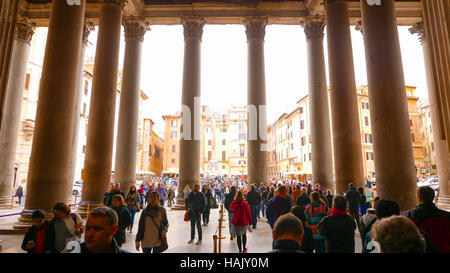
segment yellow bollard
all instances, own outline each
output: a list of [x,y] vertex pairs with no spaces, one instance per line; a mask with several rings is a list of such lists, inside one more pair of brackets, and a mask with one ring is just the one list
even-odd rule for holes
[[13,209],[14,200],[14,196],[12,196],[11,205],[11,209]]
[[212,253],[217,253],[217,239],[218,239],[217,235],[213,235],[214,245],[214,252]]
[[88,201],[87,208],[87,219],[89,216],[90,208],[90,204]]

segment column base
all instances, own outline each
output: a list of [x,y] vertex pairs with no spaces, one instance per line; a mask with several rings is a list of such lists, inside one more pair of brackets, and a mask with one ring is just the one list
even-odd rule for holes
[[439,196],[437,205],[439,209],[445,210],[450,212],[450,197],[448,196]]
[[[19,216],[18,222],[14,223],[13,226],[14,229],[24,229],[29,228],[32,224],[32,218],[31,220],[32,213],[28,213],[28,212],[32,212],[36,209],[25,209],[21,212],[24,213],[26,213]],[[54,216],[53,211],[43,211],[45,212],[46,220],[50,221]]]
[[[12,196],[0,196],[0,208],[10,208],[11,206],[11,204]],[[24,198],[21,199],[24,200]]]
[[175,203],[172,207],[172,210],[186,210],[186,206],[185,201],[183,197],[178,197],[175,199]]

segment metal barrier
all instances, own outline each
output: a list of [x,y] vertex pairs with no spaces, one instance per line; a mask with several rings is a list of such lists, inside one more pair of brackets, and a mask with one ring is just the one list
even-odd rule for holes
[[[221,204],[219,220],[218,219],[219,223],[215,233],[213,236],[214,244],[214,253],[222,253],[221,246],[222,239],[225,239],[225,237],[222,237],[222,228],[223,228],[222,224],[224,220],[223,219],[223,201]],[[218,236],[217,234],[218,232]]]
[[[28,214],[33,213],[35,210],[31,211],[29,211],[17,213],[2,215],[0,215],[0,218],[5,217],[13,216],[17,215]],[[83,204],[87,204],[88,210],[87,214],[89,217],[89,210],[90,206],[89,202],[81,202],[79,203],[69,204],[69,206],[74,206]]]

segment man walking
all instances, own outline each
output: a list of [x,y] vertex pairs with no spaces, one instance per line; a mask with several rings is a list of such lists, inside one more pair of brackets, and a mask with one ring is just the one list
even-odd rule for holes
[[353,183],[349,183],[348,185],[349,189],[345,195],[345,199],[347,200],[349,207],[349,213],[357,223],[358,229],[359,231],[360,229],[360,214],[359,212],[361,204],[361,195],[355,187]]
[[164,207],[164,202],[167,196],[167,192],[165,186],[163,187],[161,187],[161,183],[158,183],[158,186],[156,190],[159,193],[160,197],[160,203],[161,207]]
[[200,191],[200,187],[197,183],[194,186],[193,192],[189,195],[188,200],[188,205],[189,217],[191,225],[191,240],[187,242],[189,244],[193,243],[195,236],[195,226],[197,226],[198,234],[198,240],[195,245],[202,245],[202,233],[201,220],[201,216],[206,206],[206,202],[204,194]]
[[252,222],[254,230],[256,228],[257,220],[257,216],[258,216],[261,199],[259,191],[256,188],[254,184],[251,185],[251,190],[248,192],[247,197],[247,201],[250,206],[251,213],[253,221]]

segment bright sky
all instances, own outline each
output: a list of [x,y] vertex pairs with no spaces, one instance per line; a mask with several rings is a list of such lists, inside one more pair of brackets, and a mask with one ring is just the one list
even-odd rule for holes
[[[225,110],[232,105],[242,106],[247,104],[247,45],[244,25],[205,25],[202,40],[201,87],[202,105],[208,105],[213,108]],[[163,132],[165,126],[161,115],[172,114],[181,109],[181,93],[184,46],[183,29],[181,25],[175,26],[151,26],[152,30],[147,32],[143,45],[141,83],[141,88],[150,97],[143,109],[144,116],[151,118],[155,123],[155,132]],[[297,26],[268,25],[266,29],[265,44],[265,66],[266,74],[267,118],[268,123],[273,123],[283,112],[289,112],[296,107],[295,103],[308,92],[306,49],[306,39],[302,28]],[[417,86],[416,95],[421,98],[427,98],[426,80],[422,48],[416,35],[411,35],[406,27],[399,27],[399,32],[406,85]],[[363,37],[353,26],[351,30],[356,79],[356,85],[366,85],[367,81]],[[88,39],[94,44],[86,50],[86,57],[95,56],[96,31]],[[120,51],[120,67],[122,67],[125,43],[122,29],[122,41]],[[326,34],[324,44],[326,65],[328,67]],[[327,82],[329,77],[327,68]]]

